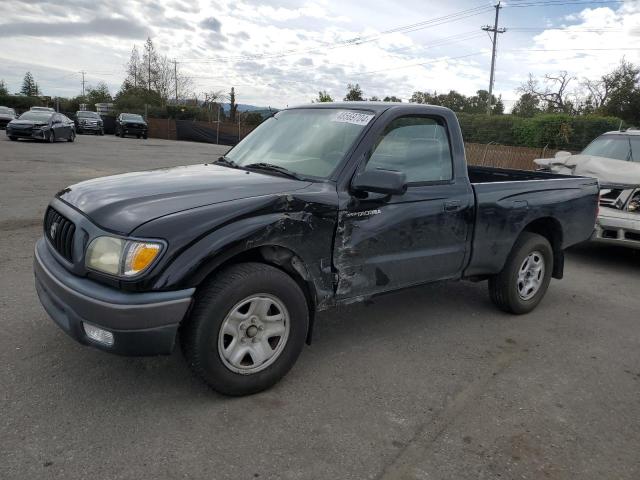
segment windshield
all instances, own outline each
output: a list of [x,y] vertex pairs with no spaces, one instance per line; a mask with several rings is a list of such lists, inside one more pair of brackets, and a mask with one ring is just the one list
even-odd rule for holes
[[75,114],[79,117],[92,118],[98,118],[99,116],[96,112],[86,111],[80,111]]
[[122,114],[122,119],[125,120],[129,120],[142,122],[144,121],[141,115],[135,114]]
[[15,112],[11,109],[6,107],[0,107],[0,114],[6,114],[13,115],[14,113]]
[[597,156],[626,161],[640,162],[640,136],[624,135],[617,134],[615,135],[604,135],[597,138],[586,147],[581,154]]
[[27,120],[44,122],[48,122],[52,114],[50,112],[36,111],[29,111],[22,114],[19,118],[22,120]]
[[372,112],[350,110],[328,109],[293,109],[280,112],[265,121],[228,153],[225,157],[241,166],[257,163],[266,163],[281,167],[300,175],[327,178],[343,158],[361,132],[374,116]]

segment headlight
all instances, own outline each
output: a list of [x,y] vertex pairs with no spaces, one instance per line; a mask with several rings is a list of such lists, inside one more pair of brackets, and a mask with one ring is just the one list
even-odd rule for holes
[[158,256],[162,248],[160,243],[141,241],[126,240],[113,237],[104,236],[94,239],[89,245],[85,258],[85,263],[88,268],[109,274],[127,277],[131,277],[137,275],[147,269]]

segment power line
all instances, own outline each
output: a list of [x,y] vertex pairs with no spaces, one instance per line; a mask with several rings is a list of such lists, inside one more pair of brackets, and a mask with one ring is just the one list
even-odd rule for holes
[[374,41],[386,35],[394,33],[406,33],[442,25],[451,22],[460,20],[485,13],[492,9],[488,6],[480,6],[465,10],[443,16],[411,24],[395,27],[381,32],[377,34],[363,37],[354,37],[349,39],[336,42],[324,42],[318,46],[305,49],[295,50],[286,50],[282,52],[274,53],[265,53],[232,57],[215,57],[211,58],[181,59],[180,62],[200,62],[228,60],[247,60],[269,58],[278,58],[286,56],[310,53],[320,50],[327,50],[355,46]]

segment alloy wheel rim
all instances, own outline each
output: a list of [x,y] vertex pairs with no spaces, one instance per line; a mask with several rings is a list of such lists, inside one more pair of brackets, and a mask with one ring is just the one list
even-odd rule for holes
[[543,255],[538,251],[533,251],[523,261],[518,271],[517,282],[517,288],[519,297],[523,300],[529,300],[535,296],[541,288],[545,274],[545,264]]
[[288,311],[282,301],[273,295],[261,293],[252,295],[242,300],[232,307],[222,323],[218,337],[218,353],[224,365],[230,370],[237,373],[248,375],[261,371],[273,364],[281,354],[288,340],[290,329],[290,319]]

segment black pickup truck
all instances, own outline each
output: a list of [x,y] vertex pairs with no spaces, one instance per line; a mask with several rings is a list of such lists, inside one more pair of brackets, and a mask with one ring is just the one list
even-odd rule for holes
[[252,394],[273,385],[293,366],[305,342],[310,343],[315,312],[388,292],[441,280],[488,280],[490,297],[500,309],[516,314],[528,313],[541,301],[552,278],[563,278],[563,249],[591,237],[597,212],[598,184],[595,179],[546,173],[467,166],[461,132],[455,115],[448,109],[432,106],[368,102],[321,104],[286,109],[270,117],[224,156],[208,164],[138,172],[85,181],[58,192],[44,216],[44,236],[36,243],[34,264],[37,292],[46,311],[63,330],[83,344],[126,355],[170,354],[178,338],[191,369],[215,390],[230,395]]

